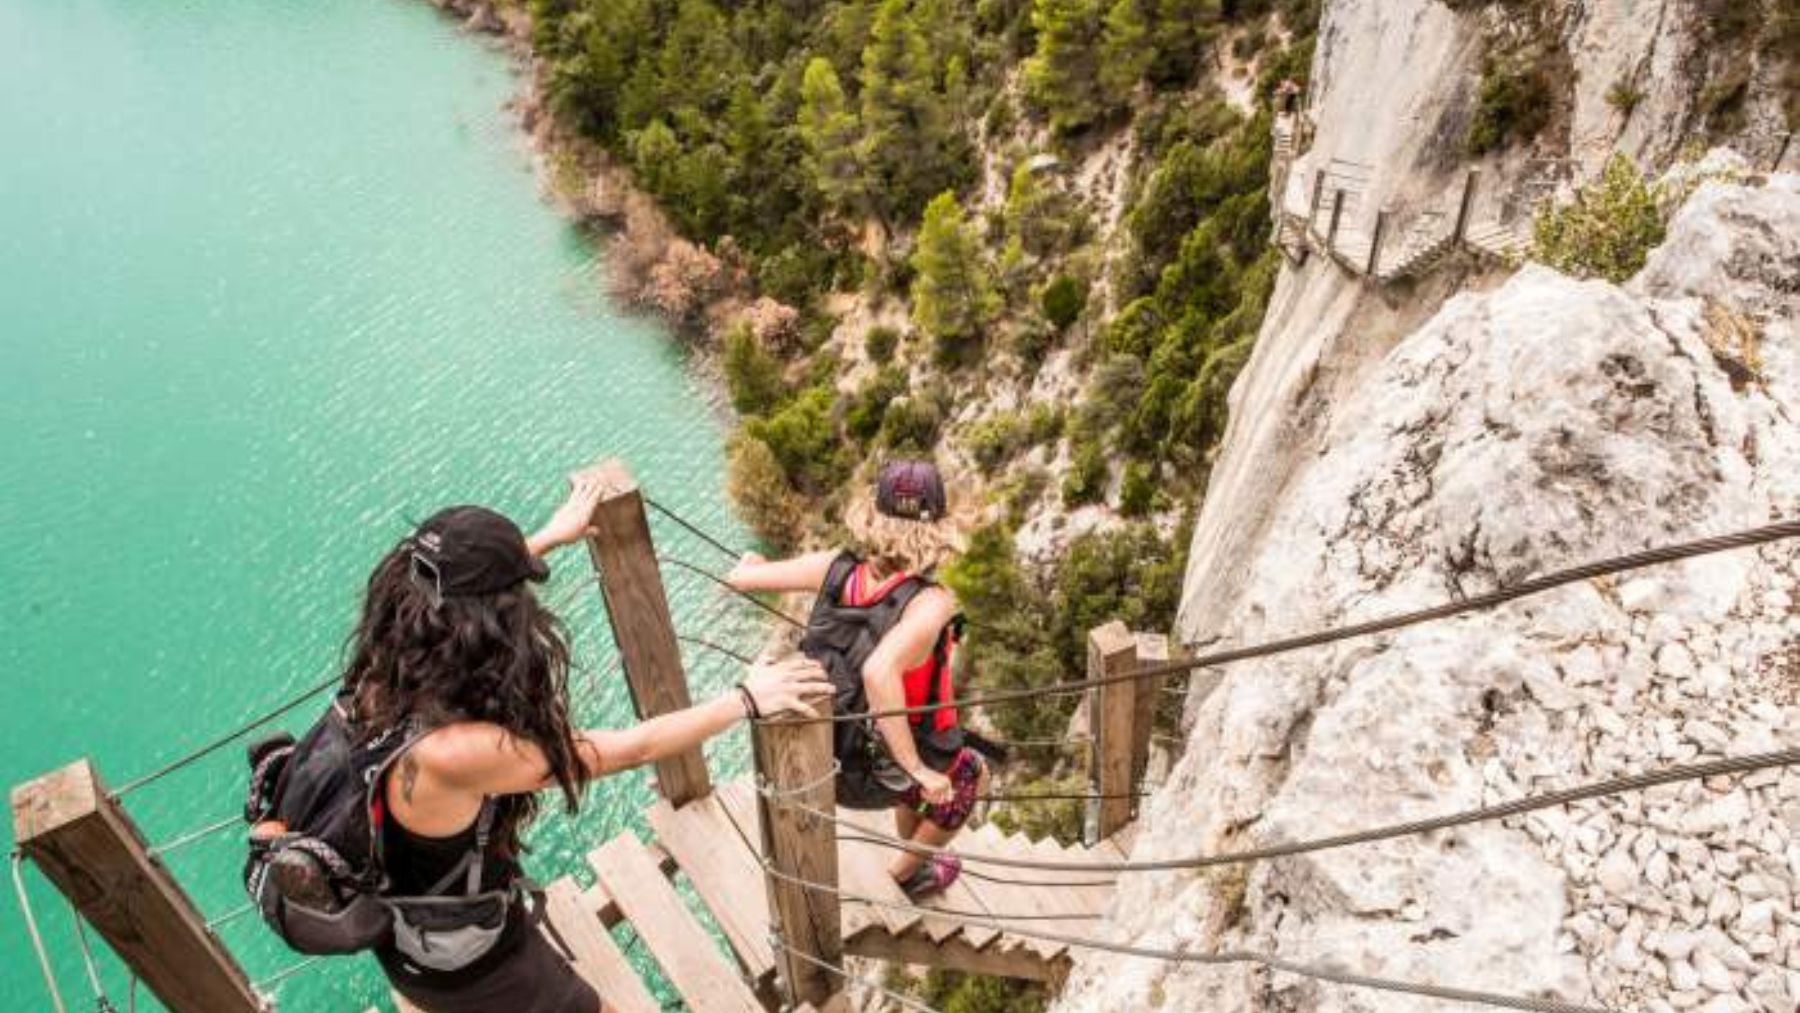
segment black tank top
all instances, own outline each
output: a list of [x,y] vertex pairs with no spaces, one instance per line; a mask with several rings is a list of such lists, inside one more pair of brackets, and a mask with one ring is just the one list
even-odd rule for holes
[[[382,825],[383,864],[390,883],[386,893],[396,896],[415,896],[425,894],[460,864],[476,843],[475,823],[449,837],[432,837],[409,832],[389,811]],[[388,975],[441,987],[469,981],[484,975],[516,950],[528,927],[521,906],[515,903],[509,911],[507,928],[491,950],[467,966],[453,971],[439,971],[415,966],[389,947],[379,948],[375,953]],[[499,890],[511,885],[520,873],[516,861],[497,855],[491,846],[483,861],[482,890]],[[459,895],[464,887],[460,877],[448,892]]]

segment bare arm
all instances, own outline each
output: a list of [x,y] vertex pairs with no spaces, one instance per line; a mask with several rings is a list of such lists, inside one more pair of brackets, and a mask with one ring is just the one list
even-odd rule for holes
[[[399,799],[390,783],[389,796],[407,829],[426,834],[454,833],[467,825],[484,796],[527,793],[553,786],[549,765],[539,746],[489,722],[463,722],[432,733],[404,757],[398,770]],[[732,727],[748,715],[741,696],[735,690],[708,702],[653,718],[625,730],[594,729],[576,733],[577,753],[590,776],[598,777],[681,753]],[[830,686],[820,665],[799,655],[777,662],[757,662],[745,682],[762,713],[815,713],[806,700],[830,694]]]
[[[922,592],[906,608],[899,623],[885,635],[863,665],[864,686],[871,708],[878,711],[905,707],[903,676],[906,670],[921,663],[933,649],[944,628],[954,617],[956,605],[953,596],[943,588],[933,587]],[[895,761],[910,775],[919,781],[924,767],[915,746],[908,716],[895,715],[876,719],[876,725]]]
[[770,561],[754,554],[747,554],[724,579],[734,588],[740,591],[799,591],[818,592],[837,553],[832,551],[819,551],[787,559]]
[[569,475],[570,493],[566,500],[543,526],[526,539],[527,549],[534,556],[542,558],[550,552],[566,545],[573,544],[592,533],[591,520],[600,498],[614,479],[604,466],[597,466]]

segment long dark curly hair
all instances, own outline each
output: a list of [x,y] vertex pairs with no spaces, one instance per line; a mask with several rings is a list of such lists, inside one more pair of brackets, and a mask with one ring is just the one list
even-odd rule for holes
[[[561,789],[569,813],[576,811],[589,776],[579,757],[569,715],[568,695],[569,647],[561,621],[539,602],[527,583],[489,595],[437,597],[413,577],[411,538],[402,541],[381,560],[369,578],[361,619],[350,638],[350,660],[343,682],[365,735],[372,737],[411,718],[431,727],[458,721],[488,721],[537,746],[548,762],[550,776]],[[529,793],[502,798],[495,829],[495,840],[508,855],[520,852],[520,834],[537,813],[536,796]]]

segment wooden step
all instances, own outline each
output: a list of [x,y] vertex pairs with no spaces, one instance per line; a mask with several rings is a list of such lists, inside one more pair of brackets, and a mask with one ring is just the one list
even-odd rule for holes
[[[885,845],[852,840],[839,842],[839,873],[841,888],[848,895],[863,897],[883,902],[881,906],[851,903],[845,906],[846,915],[852,908],[860,908],[873,914],[893,936],[903,935],[919,924],[921,916],[918,912],[904,909],[912,904],[887,870],[895,849]],[[852,825],[838,827],[838,833],[856,835],[858,828],[869,832],[867,836],[893,835],[894,829],[893,818],[890,811],[861,811],[839,808],[837,816]]]
[[677,809],[664,800],[648,811],[648,821],[660,844],[671,855],[719,926],[751,980],[760,981],[775,970],[775,957],[768,935],[770,925],[767,886],[756,854],[744,845],[758,846],[757,825],[728,813],[725,797],[733,794],[754,795],[748,784],[741,781],[717,787],[713,793]]
[[762,1008],[751,988],[742,981],[657,867],[657,862],[634,833],[626,831],[587,856],[599,882],[613,898],[690,1010],[700,1013],[762,1013]]
[[[980,870],[1007,881],[980,880],[971,882],[971,889],[978,893],[984,906],[1002,923],[1010,916],[1028,916],[1060,913],[1054,907],[1039,879],[1042,874],[1035,870],[985,864],[977,865]],[[968,833],[967,851],[971,853],[1010,857],[1028,857],[1029,841],[1022,836],[1007,836],[989,823]],[[993,944],[1003,950],[1028,949],[1047,961],[1063,950],[1063,944],[1006,934]],[[1044,928],[1045,922],[1039,918],[1027,917],[1020,926],[1029,929]]]
[[574,968],[602,997],[608,1010],[618,1010],[624,1013],[661,1013],[661,1007],[632,968],[624,954],[584,900],[580,887],[567,877],[548,884],[546,917],[574,953]]

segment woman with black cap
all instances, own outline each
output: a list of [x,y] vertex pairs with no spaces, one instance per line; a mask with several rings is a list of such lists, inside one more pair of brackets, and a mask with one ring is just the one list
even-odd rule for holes
[[[570,656],[564,629],[529,586],[548,577],[545,555],[583,539],[608,477],[599,471],[573,476],[571,495],[545,526],[527,538],[507,517],[478,506],[453,507],[436,514],[386,554],[371,575],[339,701],[360,750],[386,739],[395,744],[367,774],[379,790],[371,832],[386,880],[381,896],[438,901],[515,894],[523,833],[538,809],[537,792],[556,788],[572,813],[593,779],[689,750],[756,713],[811,712],[802,699],[827,689],[821,668],[805,658],[756,663],[734,692],[621,730],[578,730],[571,725],[567,678]],[[505,1010],[509,1013],[600,1013],[604,1004],[532,922],[522,904],[512,904],[490,935],[446,933],[428,908],[419,929],[397,913],[391,938],[375,945],[380,964],[397,990],[428,1013]],[[270,876],[289,899],[305,886],[280,881],[286,869],[278,864]]]
[[[965,745],[954,703],[953,668],[960,618],[953,594],[933,580],[933,574],[960,549],[942,476],[929,461],[901,460],[880,470],[872,498],[857,501],[845,514],[855,550],[823,551],[772,561],[748,554],[726,580],[742,591],[804,591],[817,595],[799,650],[826,667],[834,687],[834,707],[839,714],[921,708],[920,712],[835,724],[838,803],[855,809],[893,809],[898,836],[933,849],[947,846],[967,820],[989,777],[982,755]],[[888,871],[910,897],[919,898],[945,890],[960,875],[961,863],[952,853],[896,851]]]

